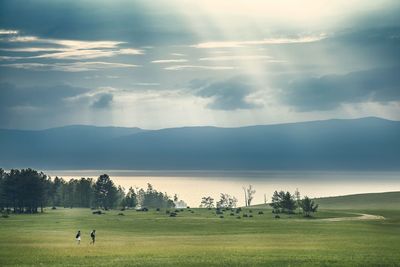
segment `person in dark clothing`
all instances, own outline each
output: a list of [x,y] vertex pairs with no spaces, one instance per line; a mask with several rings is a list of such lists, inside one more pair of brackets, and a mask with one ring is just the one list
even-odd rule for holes
[[79,245],[81,240],[81,233],[79,229],[76,235],[77,244]]
[[92,230],[92,232],[90,234],[92,240],[90,244],[94,244],[93,245],[95,244],[96,230]]

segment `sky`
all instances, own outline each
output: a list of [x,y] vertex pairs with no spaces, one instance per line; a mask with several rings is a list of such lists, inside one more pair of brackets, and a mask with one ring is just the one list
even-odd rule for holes
[[305,0],[300,1],[222,0],[218,1],[160,0],[156,1],[44,0],[29,1],[3,0],[0,4],[0,128],[39,129],[75,124],[140,127],[147,129],[204,125],[231,127],[338,118],[353,118],[373,116],[400,121],[400,2],[382,0],[372,1],[350,0],[343,1]]

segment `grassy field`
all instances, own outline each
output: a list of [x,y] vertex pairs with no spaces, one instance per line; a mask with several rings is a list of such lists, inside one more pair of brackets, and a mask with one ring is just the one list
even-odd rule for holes
[[369,209],[367,210],[374,209],[400,209],[400,192],[387,192],[383,193],[376,193],[358,194],[343,196],[319,198],[315,200],[319,205],[325,209]]
[[[124,216],[118,215],[121,211],[108,211],[103,215],[93,215],[89,209],[68,209],[46,210],[44,214],[30,215],[12,215],[8,218],[0,218],[0,266],[232,266],[400,266],[400,206],[390,209],[332,210],[320,210],[313,219],[306,219],[300,216],[283,216],[279,219],[275,219],[270,210],[261,206],[242,212],[254,216],[240,219],[226,211],[222,219],[213,210],[201,209],[192,209],[193,213],[186,209],[173,218],[168,216],[164,210],[159,211],[139,212],[131,210],[124,211]],[[320,219],[337,217],[358,216],[353,213],[366,213],[384,216],[385,220],[357,220],[332,222]],[[95,246],[89,245],[89,234],[91,229],[97,229],[97,242]],[[77,245],[74,236],[79,228],[83,234],[81,245]],[[257,214],[261,210],[265,214]]]

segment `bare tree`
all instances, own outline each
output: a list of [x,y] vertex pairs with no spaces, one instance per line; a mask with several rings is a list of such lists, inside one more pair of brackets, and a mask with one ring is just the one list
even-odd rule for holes
[[247,191],[246,187],[242,186],[244,187],[242,187],[244,191],[245,203],[246,208],[248,206]]
[[294,194],[294,197],[298,208],[299,210],[299,214],[301,211],[301,196],[299,191],[297,187],[296,190]]
[[254,195],[256,191],[251,184],[250,186],[249,184],[248,188],[244,188],[245,192],[245,194],[246,206],[250,206],[252,201],[254,197]]

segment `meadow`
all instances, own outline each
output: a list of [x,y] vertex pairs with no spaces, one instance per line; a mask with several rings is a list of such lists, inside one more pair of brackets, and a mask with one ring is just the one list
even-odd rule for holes
[[[312,218],[308,219],[298,215],[283,215],[278,220],[264,204],[241,211],[239,220],[237,213],[230,215],[231,211],[224,212],[223,218],[215,214],[215,210],[201,209],[185,209],[177,213],[177,217],[170,217],[165,210],[143,212],[132,210],[121,211],[117,210],[107,211],[101,215],[94,215],[90,209],[68,208],[46,209],[44,213],[32,215],[12,215],[8,218],[0,218],[0,266],[234,266],[400,266],[400,208],[385,209],[385,207],[359,210],[350,208],[346,210],[322,209]],[[357,217],[359,212],[382,216],[386,219],[330,221],[324,219],[342,217]],[[96,228],[97,238],[95,245],[90,245],[89,232]],[[82,242],[78,246],[75,240],[75,234],[78,229],[82,231]],[[251,215],[254,217],[243,217],[243,214]]]

